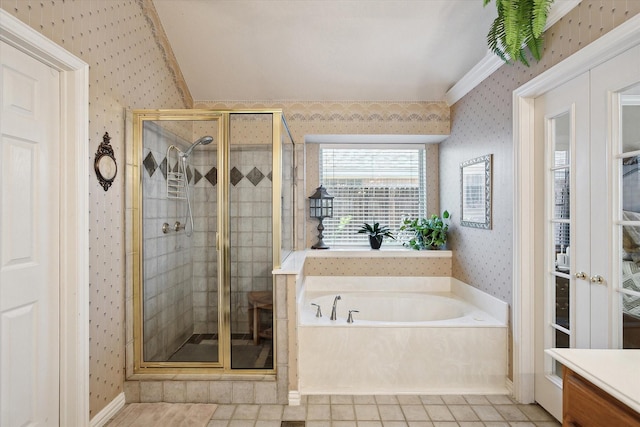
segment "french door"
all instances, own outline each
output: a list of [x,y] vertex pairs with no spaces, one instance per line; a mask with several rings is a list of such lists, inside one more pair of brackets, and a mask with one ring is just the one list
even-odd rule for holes
[[634,335],[634,328],[640,321],[640,308],[636,318],[634,309],[640,305],[640,177],[638,166],[640,155],[640,113],[640,95],[640,47],[635,47],[535,99],[536,142],[544,151],[544,170],[537,175],[545,184],[539,198],[542,203],[537,213],[544,238],[537,251],[539,279],[535,291],[535,400],[560,420],[562,412],[561,384],[561,365],[543,353],[548,348],[629,348],[640,342]]

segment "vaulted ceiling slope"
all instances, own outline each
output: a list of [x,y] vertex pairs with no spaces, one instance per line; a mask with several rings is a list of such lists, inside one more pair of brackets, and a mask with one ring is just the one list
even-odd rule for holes
[[445,93],[487,54],[486,34],[496,14],[493,2],[484,9],[482,0],[153,0],[156,9],[192,96],[196,100],[251,100],[372,101],[436,101],[445,99]]

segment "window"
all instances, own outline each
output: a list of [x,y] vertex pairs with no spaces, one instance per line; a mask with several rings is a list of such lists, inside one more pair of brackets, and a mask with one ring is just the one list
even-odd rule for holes
[[[320,146],[320,182],[334,198],[334,216],[324,220],[324,241],[330,245],[366,245],[367,239],[356,231],[366,222],[372,224],[376,222],[389,227],[396,237],[403,218],[408,217],[414,218],[426,216],[426,164],[424,147],[396,148],[390,149],[367,146],[351,147],[324,145]],[[387,240],[385,245],[402,243],[397,241]]]

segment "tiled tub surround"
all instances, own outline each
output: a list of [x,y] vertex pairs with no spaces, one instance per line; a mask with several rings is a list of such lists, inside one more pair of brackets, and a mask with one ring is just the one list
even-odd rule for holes
[[[478,394],[507,393],[507,338],[508,304],[450,277],[373,277],[343,276],[305,276],[298,306],[298,361],[299,391],[301,395],[316,394]],[[331,305],[325,304],[339,294],[343,299],[338,302],[338,320],[329,320]],[[324,317],[318,319],[310,302],[321,302]],[[347,310],[359,310],[353,323],[346,323]]]

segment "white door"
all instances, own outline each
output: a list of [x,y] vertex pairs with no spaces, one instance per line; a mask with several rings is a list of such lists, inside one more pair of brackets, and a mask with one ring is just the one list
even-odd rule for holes
[[[593,142],[591,154],[592,162],[591,169],[601,168],[606,170],[606,179],[591,181],[592,193],[592,205],[606,206],[605,210],[597,209],[597,216],[592,215],[592,247],[601,249],[591,260],[592,297],[592,318],[601,320],[593,322],[591,348],[640,348],[640,46],[636,46],[595,68],[591,71],[591,138]],[[609,300],[609,306],[593,305],[593,301]]]
[[[562,366],[544,353],[546,348],[622,348],[623,329],[629,337],[635,333],[623,325],[623,303],[637,308],[638,317],[631,320],[637,331],[640,320],[640,272],[637,276],[637,290],[632,283],[626,290],[623,283],[630,283],[624,272],[634,268],[640,270],[640,175],[639,169],[623,168],[625,164],[637,164],[640,159],[640,139],[622,143],[620,103],[634,93],[640,94],[636,86],[640,80],[640,47],[636,47],[535,99],[536,143],[544,147],[544,194],[539,197],[545,208],[537,214],[544,220],[540,222],[545,238],[539,252],[541,259],[537,268],[540,273],[535,292],[535,400],[559,420],[562,415]],[[637,235],[638,263],[625,261],[630,255],[621,250],[624,233]],[[640,137],[640,122],[636,121],[630,126],[632,134]],[[637,218],[628,217],[629,209],[637,212]],[[625,172],[630,179],[623,180]]]
[[589,111],[589,74],[586,73],[535,99],[535,115],[543,119],[537,122],[536,144],[544,148],[544,171],[540,177],[545,183],[540,212],[544,220],[541,224],[543,231],[542,260],[539,264],[540,275],[535,288],[536,323],[535,328],[536,349],[535,400],[557,418],[561,418],[562,408],[561,369],[543,351],[548,348],[589,347],[589,314],[590,294],[588,283],[575,277],[576,267],[587,264],[590,256],[589,231],[589,133],[588,129]]
[[59,107],[59,73],[12,47],[0,41],[0,312],[0,424],[7,427],[22,426],[59,426],[59,184],[59,152],[60,148],[58,127]]

